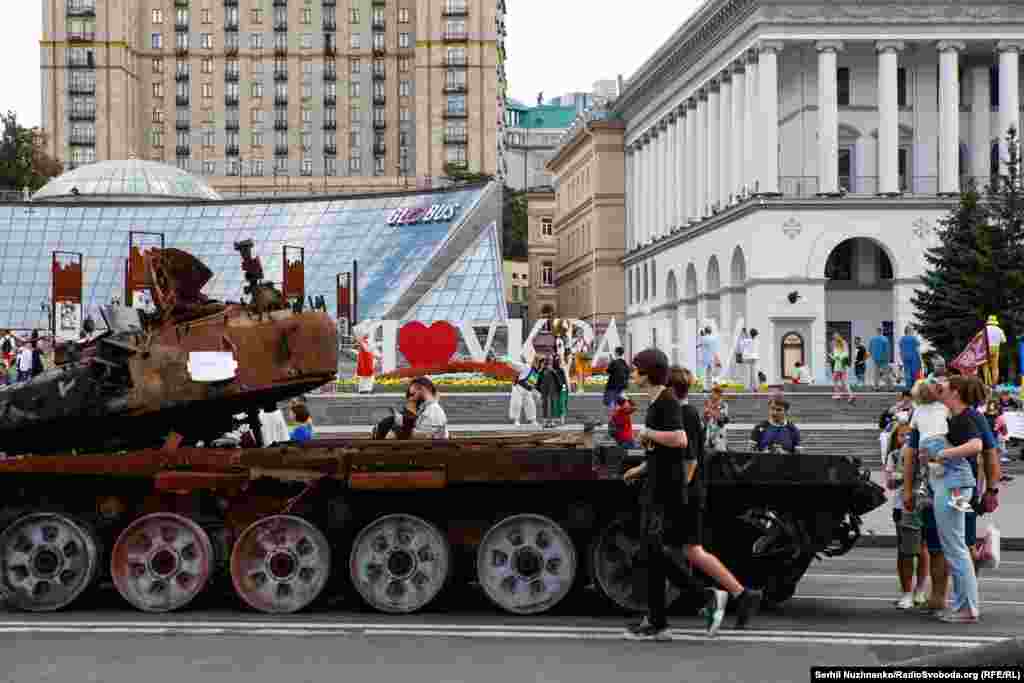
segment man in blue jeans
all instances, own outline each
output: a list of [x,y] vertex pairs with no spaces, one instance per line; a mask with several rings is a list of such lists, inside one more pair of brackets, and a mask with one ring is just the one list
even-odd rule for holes
[[[932,584],[931,595],[925,609],[936,614],[946,608],[946,597],[949,579],[945,558],[942,550],[933,508],[929,507],[923,511],[924,533],[930,557],[930,572]],[[973,409],[969,409],[981,436],[983,446],[982,460],[985,473],[986,485],[985,499],[991,499],[997,506],[998,486],[1001,475],[1001,469],[996,442],[984,416]],[[912,501],[913,474],[919,445],[919,435],[915,429],[910,435],[903,453],[904,481],[904,502]],[[965,514],[965,540],[969,549],[977,543],[976,534],[977,513],[971,512]],[[977,464],[972,462],[972,467],[977,468]]]
[[618,399],[624,395],[628,386],[630,371],[628,364],[624,361],[624,347],[615,347],[615,357],[609,364],[607,371],[607,379],[603,398],[603,402],[609,412],[614,411],[618,403]]

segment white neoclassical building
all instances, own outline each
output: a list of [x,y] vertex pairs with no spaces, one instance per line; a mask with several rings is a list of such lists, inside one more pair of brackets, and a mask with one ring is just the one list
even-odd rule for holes
[[722,332],[723,349],[731,359],[730,339],[739,325],[760,330],[762,366],[771,381],[778,381],[801,359],[821,382],[826,380],[826,339],[835,330],[867,340],[880,325],[898,337],[915,316],[911,299],[924,268],[923,251],[934,243],[936,222],[948,213],[965,182],[987,183],[1006,155],[995,142],[1020,120],[1020,55],[1024,45],[1024,6],[1018,2],[932,0],[835,2],[793,0],[709,0],[629,80],[613,112],[626,121],[627,254],[624,258],[629,344],[634,351],[652,343],[692,363],[695,328],[711,323]]

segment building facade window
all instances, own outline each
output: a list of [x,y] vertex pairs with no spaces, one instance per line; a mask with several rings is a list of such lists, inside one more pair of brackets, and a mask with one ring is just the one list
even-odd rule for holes
[[841,67],[837,69],[837,100],[838,106],[849,106],[851,99],[851,73],[849,67]]
[[353,75],[357,75],[361,73],[361,60],[358,58],[352,58],[350,61],[350,73]]
[[251,19],[252,23],[257,24],[261,24],[263,20],[263,8],[255,8],[251,10]]
[[153,110],[153,123],[162,123],[164,120],[164,110],[157,108]]
[[152,11],[152,23],[157,24],[163,24],[163,10],[155,7]]
[[354,155],[349,159],[349,168],[350,172],[361,172],[361,159],[359,156],[355,156],[356,150],[353,150]]
[[552,218],[548,217],[543,217],[540,222],[541,224],[541,233],[543,237],[553,237],[553,223]]
[[374,50],[385,50],[385,37],[383,33],[374,33],[372,37],[372,45]]
[[409,8],[405,7],[400,7],[398,10],[398,23],[410,23],[410,15]]
[[253,82],[251,85],[251,92],[250,90],[251,97],[257,98],[261,98],[263,95],[263,83],[259,82]]
[[358,105],[353,105],[350,110],[350,119],[351,123],[356,124],[361,123],[361,109]]
[[403,49],[411,47],[410,33],[406,32],[399,32],[399,38],[398,47]]
[[163,83],[161,82],[154,82],[152,85],[153,97],[161,98],[164,96]]
[[361,34],[357,33],[352,33],[350,36],[350,49],[356,50],[361,48]]
[[201,47],[204,49],[212,49],[214,44],[213,35],[209,33],[201,33]]
[[311,49],[313,46],[313,33],[302,33],[300,45],[302,49]]
[[251,49],[259,50],[263,49],[264,45],[264,37],[262,33],[251,33],[250,36],[250,41],[249,41]]
[[[204,24],[208,24],[212,23],[212,16],[210,8],[205,8],[201,10],[201,22]],[[237,22],[237,16],[236,18],[236,24]]]
[[159,33],[151,33],[151,49],[162,49],[162,35]]
[[152,59],[152,69],[153,73],[163,73],[163,59],[158,57]]
[[907,76],[907,72],[905,68],[897,68],[897,106],[902,107],[907,107],[908,103]]
[[325,175],[331,177],[337,175],[337,168],[336,159],[331,157],[325,157]]
[[545,287],[550,287],[554,286],[554,278],[553,276],[554,270],[552,262],[548,261],[544,261],[542,264],[541,275],[541,284]]
[[407,57],[401,57],[398,62],[398,68],[399,72],[409,72],[411,65],[411,59]]
[[349,12],[350,16],[350,23],[355,24],[360,23],[360,9],[356,7],[352,7]]
[[350,81],[349,86],[349,96],[353,98],[360,98],[361,83],[358,81]]
[[404,123],[411,121],[411,109],[407,107],[401,107],[399,111],[399,120]]
[[202,173],[205,175],[215,175],[216,169],[216,162],[212,161],[202,161]]
[[312,19],[312,8],[306,7],[302,9],[302,16],[301,23],[306,24],[310,24]]
[[213,74],[213,58],[209,57],[205,57],[201,59],[201,72],[205,74]]
[[411,81],[407,79],[402,79],[399,84],[399,95],[405,97],[411,96]]
[[252,131],[251,136],[251,145],[257,147],[261,147],[264,143],[264,135],[262,131]]
[[302,87],[302,95],[303,99],[308,99],[312,98],[312,84],[304,83]]

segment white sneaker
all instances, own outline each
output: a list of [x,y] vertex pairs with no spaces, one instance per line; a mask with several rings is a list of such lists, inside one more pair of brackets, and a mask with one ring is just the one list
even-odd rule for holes
[[513,422],[513,426],[516,427],[520,427],[521,425],[520,421],[517,420]]
[[899,599],[895,604],[898,609],[907,610],[913,607],[913,594],[906,594]]
[[708,589],[708,601],[706,605],[702,610],[702,614],[705,618],[707,631],[708,635],[712,636],[716,635],[721,625],[724,618],[729,595],[726,591],[715,589]]
[[973,511],[969,501],[966,497],[958,497],[950,501],[950,506],[955,510],[966,513]]

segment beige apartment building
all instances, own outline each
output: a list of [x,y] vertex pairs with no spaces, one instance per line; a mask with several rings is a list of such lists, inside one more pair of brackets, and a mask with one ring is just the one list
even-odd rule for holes
[[43,126],[50,134],[48,151],[70,168],[93,161],[136,157],[164,162],[203,176],[221,194],[326,191],[358,192],[434,185],[450,168],[501,175],[504,74],[504,0],[44,0],[41,71]]
[[527,241],[529,284],[528,309],[530,319],[534,320],[540,317],[545,306],[557,307],[558,301],[555,283],[555,264],[558,256],[557,245],[554,238],[555,196],[554,190],[550,188],[531,188],[526,195],[528,220],[528,234]]
[[538,240],[547,247],[534,251],[532,231],[529,252],[532,272],[540,271],[543,284],[547,265],[553,260],[552,282],[556,309],[560,316],[581,318],[595,323],[606,323],[613,318],[619,323],[623,322],[625,307],[625,280],[621,261],[625,251],[625,158],[623,140],[625,127],[622,121],[583,117],[546,166],[554,177],[554,212],[550,238],[546,236],[542,212],[543,200],[536,209],[530,205],[531,223],[536,210],[540,229]]

